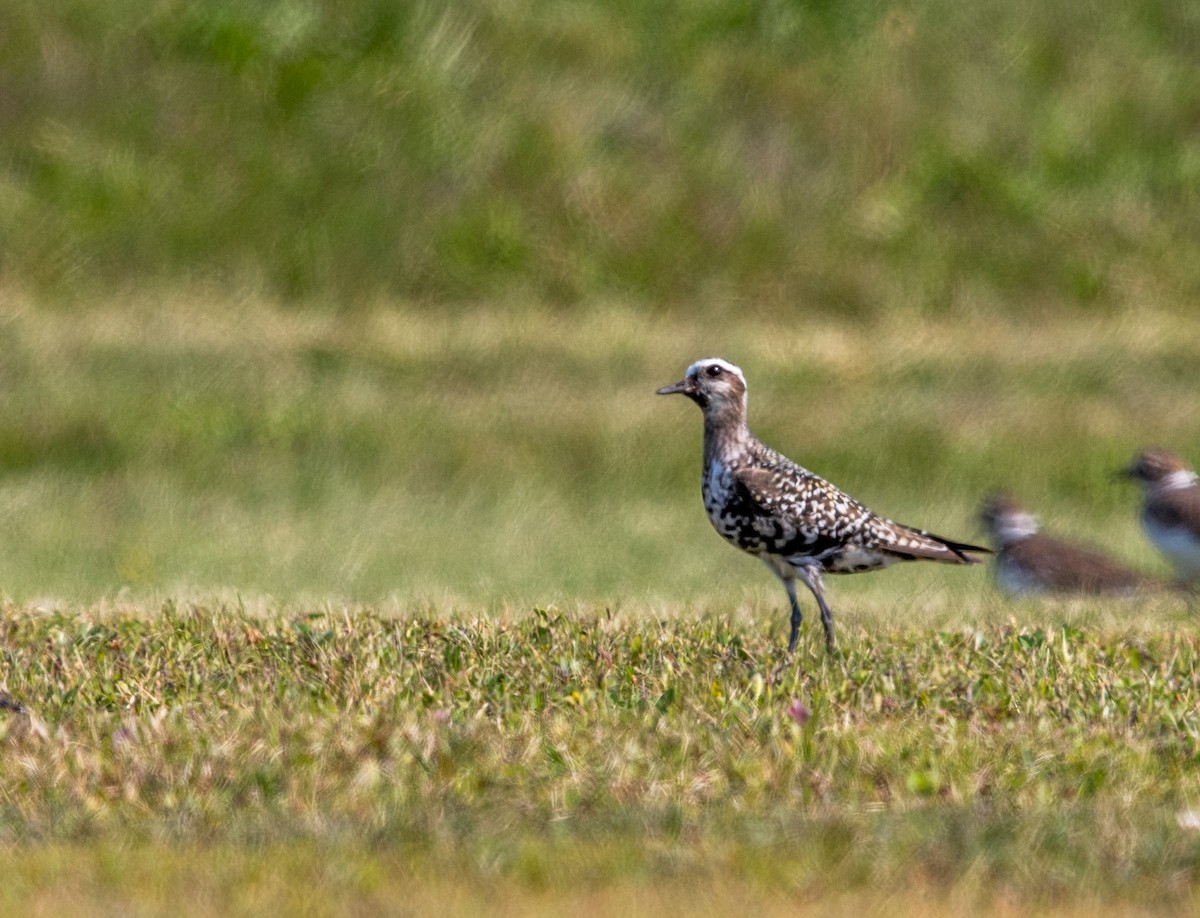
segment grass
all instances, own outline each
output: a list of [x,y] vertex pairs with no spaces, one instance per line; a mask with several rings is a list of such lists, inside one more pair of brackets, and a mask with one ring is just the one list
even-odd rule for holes
[[[943,628],[918,622],[891,623],[875,609],[844,617],[840,653],[828,658],[810,633],[794,661],[780,668],[780,616],[741,611],[671,619],[538,609],[502,617],[387,615],[360,609],[245,611],[217,606],[96,608],[68,614],[8,606],[2,615],[5,691],[28,709],[2,716],[0,842],[23,883],[5,886],[9,912],[48,903],[160,913],[171,906],[160,889],[194,889],[199,913],[293,907],[324,914],[354,914],[398,907],[411,891],[433,911],[487,911],[493,890],[518,913],[566,900],[606,912],[646,891],[680,890],[685,904],[714,894],[709,913],[742,891],[771,910],[806,902],[892,902],[892,906],[1032,910],[1086,903],[1147,913],[1194,907],[1200,837],[1179,822],[1200,796],[1196,770],[1200,637],[1166,600],[1127,620],[1097,606],[1061,610],[1046,624],[995,623]],[[305,905],[266,873],[315,870],[320,898]]]
[[990,589],[986,570],[915,565],[829,583],[842,654],[826,659],[811,609],[795,664],[773,681],[786,629],[783,592],[763,570],[709,533],[697,496],[700,426],[695,408],[651,395],[705,352],[736,358],[751,376],[751,421],[762,436],[895,517],[968,538],[979,497],[997,484],[1014,488],[1058,531],[1098,543],[1145,569],[1164,569],[1135,528],[1135,495],[1109,477],[1137,446],[1157,441],[1200,456],[1190,413],[1197,320],[1167,308],[1026,319],[897,311],[865,320],[813,315],[798,331],[788,317],[752,312],[711,325],[604,304],[583,318],[537,309],[440,313],[394,305],[348,315],[173,294],[61,311],[16,298],[2,317],[0,363],[0,576],[10,597],[0,617],[0,686],[29,712],[0,714],[0,837],[11,879],[0,892],[5,913],[164,914],[185,901],[195,914],[536,913],[725,913],[748,904],[767,914],[1174,913],[1195,908],[1200,839],[1187,826],[1197,798],[1195,614],[1181,602],[1009,604]]
[[13,878],[0,893],[4,912],[164,913],[185,900],[196,914],[552,911],[722,913],[748,902],[766,913],[1173,913],[1195,907],[1197,837],[1179,821],[1196,806],[1196,625],[1183,602],[1008,604],[989,588],[986,570],[914,566],[830,583],[842,655],[825,658],[811,609],[795,665],[773,681],[786,626],[782,592],[758,565],[721,545],[704,523],[697,493],[700,423],[694,408],[651,395],[700,353],[725,353],[748,369],[756,431],[896,517],[967,537],[979,497],[998,483],[1018,490],[1057,530],[1092,540],[1144,567],[1162,567],[1135,529],[1134,495],[1108,478],[1139,444],[1158,441],[1197,454],[1188,406],[1199,338],[1194,319],[1166,309],[1024,320],[895,312],[866,321],[814,316],[798,335],[785,318],[752,313],[714,327],[608,304],[582,319],[540,310],[438,314],[396,306],[349,315],[179,295],[55,311],[21,299],[3,315],[0,406],[3,620],[1,684],[29,713],[0,713],[0,840]]
[[693,407],[652,397],[698,356],[724,355],[747,370],[755,432],[889,516],[969,540],[983,494],[1009,487],[1059,533],[1095,543],[1145,570],[1166,570],[1136,529],[1134,493],[1109,477],[1139,447],[1161,443],[1199,462],[1194,369],[1200,364],[1196,13],[1187,5],[1139,2],[696,4],[460,1],[451,7],[366,0],[321,4],[12,2],[0,18],[0,364],[0,684],[28,713],[0,712],[0,841],[8,867],[3,912],[254,914],[622,912],[888,914],[1169,913],[1196,908],[1196,634],[1192,611],[1177,602],[1008,604],[991,591],[985,571],[912,566],[829,584],[843,653],[826,660],[809,621],[795,666],[773,681],[785,625],[778,584],[709,533],[697,496],[700,422]]
[[[814,316],[799,330],[785,317],[748,316],[714,326],[645,315],[613,303],[581,319],[533,310],[442,315],[397,307],[346,317],[249,302],[178,298],[101,303],[83,314],[18,305],[0,321],[6,345],[0,359],[0,507],[11,524],[0,533],[0,581],[13,599],[93,600],[125,590],[141,598],[233,592],[295,599],[484,605],[584,602],[649,604],[778,602],[781,592],[759,566],[724,547],[709,531],[697,497],[701,423],[692,405],[654,397],[653,388],[678,378],[691,359],[714,352],[738,361],[750,376],[752,425],[762,437],[890,516],[954,536],[973,537],[977,504],[993,487],[1013,488],[1059,532],[1099,543],[1144,568],[1164,569],[1136,528],[1134,491],[1110,477],[1142,445],[1161,443],[1197,457],[1200,447],[1189,412],[1200,331],[1194,318],[1148,309],[1111,316],[1050,316],[1037,324],[970,315],[944,319],[897,312],[866,323]],[[834,595],[985,589],[982,575],[936,567],[839,580]]]

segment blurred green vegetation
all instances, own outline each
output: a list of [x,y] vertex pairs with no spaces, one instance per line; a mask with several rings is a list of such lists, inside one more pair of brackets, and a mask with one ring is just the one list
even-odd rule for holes
[[335,4],[305,2],[12,0],[0,14],[0,278],[55,301],[179,280],[340,307],[394,297],[423,304],[529,300],[559,308],[619,295],[647,308],[714,309],[726,301],[859,317],[905,305],[941,313],[964,305],[1033,315],[1049,307],[1190,306],[1200,294],[1200,82],[1194,78],[1200,9],[1168,0],[959,4],[948,0],[677,3],[465,0],[451,4],[356,0]]
[[[966,538],[983,491],[1010,486],[1055,522],[1148,567],[1157,563],[1135,530],[1132,492],[1109,485],[1108,472],[1144,443],[1159,442],[1200,460],[1194,414],[1200,284],[1200,85],[1193,72],[1200,11],[1175,3],[848,3],[486,2],[433,3],[13,2],[0,8],[0,589],[23,599],[195,588],[325,597],[534,602],[740,602],[751,583],[774,605],[778,587],[709,533],[696,495],[700,424],[693,407],[650,395],[700,355],[725,355],[748,370],[753,427],[767,440],[890,516]],[[917,596],[924,588],[981,588],[982,573],[922,569],[838,582],[838,592]]]
[[[1166,571],[1136,527],[1137,490],[1111,477],[1139,446],[1162,442],[1200,460],[1193,405],[1200,350],[1200,318],[1145,310],[1135,317],[1074,315],[1030,323],[1018,317],[928,317],[897,311],[853,323],[815,316],[798,335],[786,318],[711,325],[609,305],[575,317],[541,309],[371,310],[351,314],[191,296],[96,303],[84,311],[15,305],[0,322],[0,588],[17,598],[95,598],[119,591],[241,590],[250,595],[465,603],[468,607],[547,602],[734,605],[749,601],[781,606],[784,593],[754,560],[733,551],[711,532],[698,497],[702,423],[695,405],[653,395],[697,357],[715,352],[740,362],[749,377],[751,423],[757,434],[889,516],[956,537],[975,538],[977,503],[994,487],[1012,488],[1058,532],[1099,543],[1140,566]],[[833,582],[834,606],[848,614],[871,593],[910,614],[930,596],[987,592],[985,570],[916,565]]]

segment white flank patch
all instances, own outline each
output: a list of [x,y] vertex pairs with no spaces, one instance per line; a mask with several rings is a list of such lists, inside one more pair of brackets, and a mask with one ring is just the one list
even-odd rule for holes
[[1155,493],[1160,493],[1184,489],[1195,486],[1198,480],[1196,473],[1186,470],[1178,470],[1164,477],[1157,482],[1154,489]]
[[832,572],[856,572],[860,568],[874,570],[889,566],[899,560],[894,556],[884,552],[853,545],[847,545],[839,551],[828,569]]
[[1200,577],[1200,538],[1183,527],[1165,527],[1151,520],[1144,520],[1143,525],[1148,537],[1163,555],[1172,563],[1181,579],[1190,580]]

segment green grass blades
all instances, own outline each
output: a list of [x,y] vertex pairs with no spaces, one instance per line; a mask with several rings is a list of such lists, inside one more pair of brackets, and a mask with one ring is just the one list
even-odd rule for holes
[[[327,846],[351,873],[323,878],[324,889],[366,887],[385,898],[399,894],[371,873],[398,858],[421,896],[437,889],[435,875],[455,871],[464,908],[487,884],[500,883],[518,903],[642,885],[744,890],[767,903],[856,895],[922,903],[1010,904],[1031,910],[1097,901],[1165,911],[1192,903],[1200,851],[1196,829],[1199,639],[1193,630],[998,624],[979,627],[843,626],[839,654],[827,657],[811,634],[791,662],[780,655],[778,625],[752,613],[673,618],[539,609],[496,617],[285,609],[254,615],[221,606],[170,606],[60,614],[8,606],[1,620],[6,694],[27,710],[0,714],[0,840],[29,868],[54,872],[55,856],[85,842],[84,863],[151,845],[164,852],[162,868],[96,880],[107,896],[153,896],[138,886],[188,876],[174,858],[187,849],[220,872],[230,846],[276,846],[281,871],[307,862],[309,845]],[[18,906],[37,900],[27,886],[3,893]],[[286,902],[286,889],[260,893]]]

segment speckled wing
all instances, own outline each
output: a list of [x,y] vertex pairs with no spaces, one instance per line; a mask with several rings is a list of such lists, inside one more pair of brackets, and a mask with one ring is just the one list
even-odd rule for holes
[[[957,542],[880,517],[859,502],[816,475],[790,464],[790,466],[751,467],[735,472],[735,479],[762,509],[796,532],[794,544],[776,549],[782,555],[794,551],[815,555],[833,555],[839,546],[851,546],[892,556],[898,560],[924,559],[954,563],[979,563],[965,551],[991,553],[989,549]],[[862,559],[856,555],[853,568],[864,569]],[[838,567],[837,559],[831,556],[828,560]]]
[[734,479],[763,514],[768,516],[779,525],[780,531],[788,533],[788,542],[773,547],[777,554],[799,553],[817,555],[858,539],[874,515],[866,507],[816,475],[789,462],[765,466],[748,467],[734,472]]

